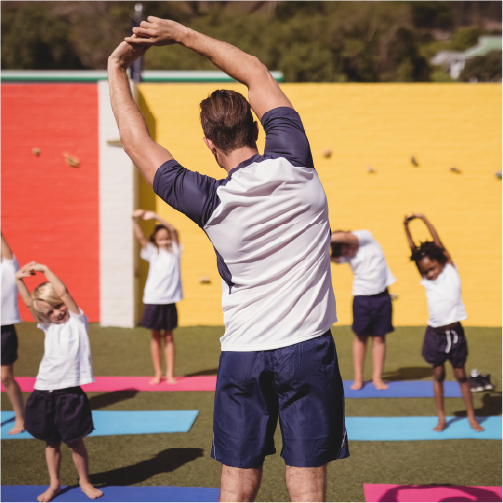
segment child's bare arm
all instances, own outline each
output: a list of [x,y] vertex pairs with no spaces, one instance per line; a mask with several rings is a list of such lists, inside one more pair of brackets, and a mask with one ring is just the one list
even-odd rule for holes
[[355,244],[359,244],[358,238],[353,234],[351,232],[337,231],[331,234],[331,243],[336,243]]
[[37,272],[42,272],[53,287],[55,293],[61,298],[63,302],[70,311],[76,314],[80,314],[80,310],[75,301],[68,291],[66,286],[47,266],[42,264],[35,263],[32,265],[32,269]]
[[15,275],[15,279],[18,290],[24,303],[29,310],[32,306],[32,300],[31,295],[23,279],[24,278],[32,276],[35,274],[31,267],[34,262],[27,264],[18,270]]
[[173,241],[178,244],[179,242],[179,238],[178,233],[176,229],[173,225],[169,223],[165,220],[160,217],[159,215],[152,211],[146,211],[142,218],[145,220],[150,220],[154,219],[156,220],[161,224],[167,227],[170,233],[172,241]]
[[442,249],[449,263],[453,264],[451,257],[449,253],[441,241],[435,228],[429,221],[424,214],[413,214],[413,217],[422,219],[429,231],[432,237],[434,242],[438,247]]
[[13,260],[14,256],[13,253],[4,237],[2,233],[1,236],[1,257],[4,259],[9,260]]
[[404,228],[406,235],[408,243],[412,254],[416,249],[417,251],[417,247],[413,240],[409,227],[409,222],[415,218],[413,214],[410,217],[406,215],[403,222],[404,224]]
[[132,216],[134,233],[140,244],[142,248],[146,247],[148,243],[142,230],[138,222],[138,218],[143,218],[147,211],[142,209],[138,209],[133,212]]

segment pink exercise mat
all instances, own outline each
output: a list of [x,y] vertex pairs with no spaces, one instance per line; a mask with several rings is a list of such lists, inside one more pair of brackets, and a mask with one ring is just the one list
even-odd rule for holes
[[[83,385],[82,389],[87,392],[111,392],[128,390],[141,391],[215,391],[216,385],[216,376],[177,377],[178,383],[173,385],[168,385],[165,379],[158,385],[152,385],[148,383],[153,377],[145,377],[95,377],[95,382],[90,384]],[[17,377],[15,378],[23,392],[32,392],[36,378],[34,377]],[[6,391],[2,385],[1,390]]]
[[364,484],[365,502],[431,502],[454,501],[461,501],[502,502],[502,487],[464,486],[417,485],[368,484]]

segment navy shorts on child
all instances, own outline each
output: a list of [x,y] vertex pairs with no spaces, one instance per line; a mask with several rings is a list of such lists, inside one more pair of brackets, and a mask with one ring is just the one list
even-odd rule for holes
[[445,330],[428,326],[426,329],[422,351],[422,355],[426,362],[433,366],[438,366],[444,364],[446,360],[450,361],[453,368],[464,368],[468,354],[467,344],[463,327],[459,322],[453,329]]
[[18,345],[18,340],[16,331],[14,325],[1,325],[1,365],[4,366],[12,365],[16,361],[18,357],[17,353]]
[[35,390],[27,400],[24,427],[35,438],[52,444],[62,441],[67,444],[77,441],[89,435],[94,429],[90,404],[87,396],[80,387],[76,386],[52,391],[42,390]]
[[349,453],[344,416],[344,392],[333,337],[329,331],[324,335],[286,347],[272,350],[243,352],[223,351],[220,358],[215,398],[212,458],[228,466],[242,468],[261,467],[266,456],[275,453],[274,436],[279,416],[283,447],[281,455],[288,466],[303,467],[319,467],[333,460],[349,457]]
[[145,304],[141,324],[142,326],[151,330],[158,331],[162,330],[171,331],[177,328],[177,319],[178,321],[176,304],[155,305],[151,304]]
[[353,323],[352,328],[354,333],[358,336],[383,336],[394,331],[392,323],[392,301],[387,289],[379,294],[371,295],[355,295],[353,301]]

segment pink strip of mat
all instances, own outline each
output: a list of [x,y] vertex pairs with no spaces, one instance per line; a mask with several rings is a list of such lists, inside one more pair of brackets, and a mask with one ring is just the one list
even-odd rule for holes
[[[103,392],[128,391],[215,391],[216,385],[216,376],[198,376],[194,377],[177,377],[178,382],[173,385],[168,385],[164,379],[159,385],[154,385],[148,384],[152,377],[96,377],[94,383],[83,385],[82,390],[89,392]],[[36,377],[15,377],[15,378],[23,392],[33,392]],[[1,390],[6,391],[2,385]]]
[[502,502],[502,487],[462,486],[418,485],[401,485],[379,484],[363,484],[366,502],[430,502],[453,501],[469,501]]

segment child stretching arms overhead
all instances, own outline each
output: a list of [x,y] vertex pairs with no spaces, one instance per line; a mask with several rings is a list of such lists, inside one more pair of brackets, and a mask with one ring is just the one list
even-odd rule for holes
[[[61,441],[65,442],[72,452],[73,460],[78,472],[81,490],[91,499],[99,498],[104,493],[91,485],[89,477],[88,456],[83,439],[94,430],[89,400],[79,385],[94,382],[88,332],[88,320],[68,291],[64,283],[46,266],[31,261],[16,273],[16,282],[23,301],[30,310],[38,324],[38,328],[44,331],[44,355],[42,359],[33,392],[27,400],[25,416],[25,428],[33,437],[46,441],[46,458],[50,479],[50,487],[38,497],[38,501],[45,502],[50,501],[61,492],[60,483]],[[37,272],[44,273],[48,281],[41,284],[30,294],[23,280]]]
[[18,384],[14,378],[13,367],[14,363],[17,359],[18,340],[14,324],[22,322],[18,310],[18,291],[15,280],[15,274],[19,268],[18,262],[2,233],[1,238],[1,356],[1,380],[15,413],[15,426],[9,431],[9,435],[13,435],[18,434],[24,431],[24,411],[22,394]]
[[[143,297],[144,309],[141,325],[152,331],[151,352],[155,372],[155,376],[149,383],[155,385],[160,383],[162,374],[161,367],[161,337],[165,337],[166,377],[168,384],[173,384],[177,382],[174,376],[175,352],[173,336],[173,331],[177,326],[177,311],[175,303],[183,299],[180,272],[180,261],[182,246],[179,242],[178,234],[175,228],[152,211],[137,209],[132,214],[134,232],[141,246],[140,257],[149,262],[149,269]],[[138,222],[138,217],[147,220],[156,220],[161,223],[156,225],[148,242]]]
[[[453,372],[460,386],[464,401],[470,426],[477,431],[483,431],[475,417],[469,381],[465,373],[465,364],[468,354],[467,345],[463,328],[460,322],[467,317],[461,295],[461,281],[456,267],[449,253],[441,242],[435,229],[423,214],[412,214],[404,219],[405,232],[412,253],[411,260],[415,262],[422,277],[421,283],[424,287],[427,299],[429,318],[424,340],[422,355],[426,362],[433,366],[435,399],[439,418],[438,424],[433,430],[440,431],[445,430],[446,424],[443,401],[443,382],[445,378],[445,361],[449,360],[453,368]],[[422,219],[434,240],[424,242],[418,247],[413,241],[409,228],[409,222],[416,218]]]

